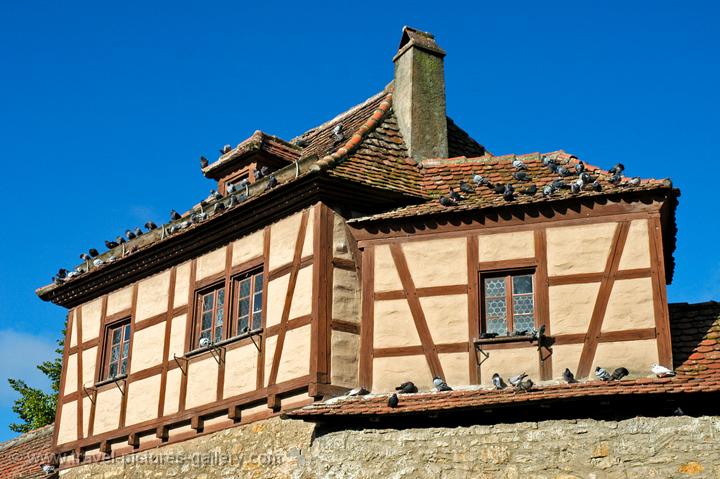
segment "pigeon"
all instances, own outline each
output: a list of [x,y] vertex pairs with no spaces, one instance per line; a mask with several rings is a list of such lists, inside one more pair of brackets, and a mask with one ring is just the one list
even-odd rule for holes
[[80,259],[82,259],[84,261],[88,261],[92,258],[87,254],[85,253],[81,253],[80,255]]
[[277,186],[278,182],[277,178],[273,175],[272,174],[268,177],[268,181],[265,189],[268,190],[269,190]]
[[508,380],[511,385],[513,386],[517,386],[521,381],[527,377],[527,375],[524,371],[523,373],[509,378]]
[[569,188],[569,187],[565,182],[560,179],[556,179],[550,184],[553,186],[554,190],[564,189],[565,188]]
[[445,196],[441,196],[439,199],[440,204],[443,206],[448,207],[456,205],[456,202],[449,198]]
[[595,376],[599,379],[603,380],[604,381],[608,381],[612,378],[609,372],[603,368],[598,366],[595,371]]
[[145,226],[146,230],[150,231],[156,229],[157,229],[157,225],[153,222],[151,221],[147,221],[149,222],[146,222],[144,226]]
[[542,324],[538,330],[533,330],[532,335],[533,339],[539,339],[545,336],[546,326],[545,324]]
[[463,200],[463,198],[458,192],[453,189],[453,187],[450,187],[448,197],[449,195],[449,198],[456,202],[459,201]]
[[200,156],[200,162],[201,168],[204,168],[208,166],[209,162],[206,157],[202,156]]
[[531,177],[527,172],[523,171],[517,171],[512,174],[512,177],[518,181],[523,181],[523,182],[527,181],[531,181]]
[[475,190],[466,182],[462,180],[459,183],[459,187],[462,192],[467,194],[474,193]]
[[294,141],[294,143],[295,145],[301,148],[308,146],[308,143],[309,144],[307,140],[303,138],[299,138]]
[[475,184],[479,186],[486,186],[490,184],[489,180],[486,178],[478,174],[475,174],[472,179]]
[[343,123],[339,123],[334,126],[332,130],[332,134],[333,140],[337,143],[343,141],[345,137],[343,129],[344,129]]
[[673,371],[661,365],[657,364],[651,364],[651,372],[660,378],[665,377],[669,377],[674,376],[677,374]]
[[121,236],[117,236],[115,242],[119,244],[118,245],[122,244],[126,242],[125,238]]
[[563,378],[568,384],[576,383],[577,381],[574,376],[574,375],[569,369],[567,367],[563,373]]
[[206,199],[207,202],[216,201],[217,201],[223,198],[223,197],[220,193],[213,189],[212,188],[209,195]]
[[105,245],[108,249],[112,249],[116,248],[119,244],[117,243],[118,242],[105,240]]
[[563,177],[570,176],[573,174],[568,168],[561,166],[557,168],[557,173],[561,176]]
[[625,169],[624,165],[622,163],[618,163],[608,170],[608,172],[614,175],[618,175],[619,176]]
[[54,276],[52,279],[53,284],[57,285],[57,286],[61,285],[65,283],[65,280]]
[[594,191],[599,192],[602,190],[602,186],[599,181],[600,180],[595,180],[591,185]]
[[527,380],[521,381],[516,385],[515,384],[515,388],[517,391],[521,391],[526,392],[530,391],[534,384],[532,380],[528,378]]
[[614,370],[611,376],[612,381],[613,380],[620,380],[624,377],[628,376],[629,375],[629,371],[624,367],[619,367]]
[[520,191],[522,192],[520,193],[531,196],[537,193],[538,189],[536,184],[532,184]]
[[549,170],[554,173],[557,173],[559,168],[557,164],[554,162],[550,162],[546,165]]
[[577,161],[579,162],[575,165],[575,169],[576,173],[580,174],[584,172],[585,168],[585,167],[584,163],[580,160]]
[[512,184],[507,184],[503,192],[503,198],[508,201],[512,200],[514,196],[514,188]]
[[580,185],[576,182],[574,182],[570,185],[571,193],[576,194],[580,193],[581,189],[581,185]]
[[500,375],[498,373],[494,373],[492,377],[492,381],[496,389],[499,390],[505,389],[507,386]]
[[224,155],[225,154],[229,153],[232,149],[232,147],[228,144],[229,145],[224,145],[222,149],[220,149],[220,153]]
[[587,184],[592,182],[593,180],[592,176],[588,173],[586,172],[582,172],[579,176],[580,182],[581,180],[583,184]]
[[516,159],[512,161],[512,166],[517,170],[526,170],[527,168],[526,164],[522,161],[518,159]]
[[210,341],[209,338],[205,337],[201,337],[199,341],[199,345],[201,348],[205,348],[209,346],[210,345]]
[[139,227],[137,227],[134,229],[134,233],[136,237],[143,235],[143,232],[141,228]]
[[641,183],[641,178],[639,177],[634,177],[629,181],[629,185],[632,186],[639,186]]
[[135,239],[136,238],[136,234],[132,231],[129,229],[127,229],[125,233],[126,238],[129,240]]
[[347,396],[363,396],[369,394],[369,391],[363,387],[359,387],[351,390],[347,393]]
[[395,388],[395,389],[401,393],[414,393],[418,392],[418,390],[416,386],[415,386],[413,382],[408,381],[403,383],[399,386]]
[[57,273],[56,276],[59,278],[63,279],[67,277],[68,271],[64,268],[60,268]]
[[97,257],[99,254],[98,250],[94,248],[90,248],[92,249],[89,249],[89,255],[93,258]]
[[395,408],[397,407],[399,403],[399,399],[397,395],[397,394],[394,393],[389,397],[388,402],[388,406],[391,408]]
[[622,178],[620,174],[618,172],[617,174],[613,174],[608,180],[610,183],[616,185],[621,182]]
[[180,219],[181,217],[182,216],[178,213],[173,209],[172,209],[170,213],[170,220],[172,221],[176,221]]
[[484,332],[480,334],[480,338],[483,339],[489,339],[496,338],[498,335],[498,333],[494,332]]
[[75,270],[76,271],[71,271],[67,273],[67,279],[70,279],[77,276],[81,273],[81,271]]
[[203,212],[198,212],[191,215],[190,220],[195,223],[198,223],[203,221],[207,219],[207,215],[208,216],[206,212],[202,211]]
[[546,166],[552,163],[554,163],[554,160],[553,160],[549,157],[545,155],[543,155],[542,158],[542,164]]
[[93,265],[97,267],[98,266],[102,265],[104,262],[101,258],[97,258],[93,260]]
[[433,383],[437,391],[441,392],[446,391],[452,391],[452,388],[448,386],[446,382],[442,379],[441,378],[436,376],[433,380]]
[[493,188],[494,192],[498,194],[502,194],[505,190],[505,185],[500,183],[501,184],[496,184]]
[[543,195],[546,196],[550,196],[554,193],[555,189],[552,185],[546,185],[543,189]]
[[214,215],[219,213],[225,210],[225,205],[223,202],[219,202],[215,204],[212,214]]
[[117,257],[113,255],[112,255],[107,258],[107,262],[110,263],[115,262],[117,259]]

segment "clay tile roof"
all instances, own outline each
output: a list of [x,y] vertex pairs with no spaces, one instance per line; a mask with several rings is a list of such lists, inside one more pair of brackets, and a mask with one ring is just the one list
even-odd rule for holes
[[672,378],[658,378],[652,377],[609,382],[592,380],[571,384],[550,383],[537,385],[532,391],[525,393],[516,393],[509,388],[501,391],[478,386],[446,392],[426,392],[400,395],[400,406],[394,409],[387,406],[388,395],[384,394],[359,397],[341,397],[314,404],[289,412],[287,416],[307,419],[337,416],[363,416],[396,415],[468,409],[479,409],[503,405],[538,403],[578,397],[601,397],[643,394],[710,393],[720,392],[720,303],[711,302],[698,304],[670,304],[673,351],[677,376]]
[[42,464],[49,464],[54,462],[52,450],[53,424],[23,434],[15,438],[0,444],[0,475],[6,479],[28,479],[57,477],[57,475],[48,476],[41,469]]

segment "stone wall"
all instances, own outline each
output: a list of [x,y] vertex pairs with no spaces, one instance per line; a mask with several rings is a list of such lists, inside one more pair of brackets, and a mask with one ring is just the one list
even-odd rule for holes
[[229,478],[466,478],[666,478],[685,477],[720,478],[720,417],[681,417],[635,418],[620,421],[560,420],[506,424],[402,429],[373,429],[324,432],[309,423],[276,418],[230,429],[173,445],[121,457],[115,460],[72,468],[61,473],[62,479],[175,477],[212,479]]

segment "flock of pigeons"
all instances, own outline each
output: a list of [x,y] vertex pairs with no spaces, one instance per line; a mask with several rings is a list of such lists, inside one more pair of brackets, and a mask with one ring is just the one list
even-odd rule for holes
[[[225,210],[233,207],[243,202],[250,196],[248,179],[244,179],[234,184],[226,183],[226,194],[223,195],[213,189],[207,198],[201,201],[199,207],[194,209],[184,216],[173,209],[170,212],[169,223],[162,225],[162,238],[187,228],[194,224],[199,223]],[[159,228],[154,222],[149,221],[144,225],[145,231],[141,228],[127,229],[124,235],[119,235],[113,240],[106,240],[105,245],[108,251],[121,247],[118,253],[103,258],[98,249],[94,248],[80,254],[80,258],[84,263],[71,270],[61,267],[52,279],[52,284],[61,285],[73,278],[103,264],[115,262],[118,258],[134,252],[138,249],[136,244],[131,245],[128,242]],[[266,191],[275,187],[279,182],[268,166],[262,166],[253,172],[256,180],[267,178]],[[200,162],[202,168],[208,165],[208,160],[201,155]],[[220,151],[225,154],[232,149],[229,145],[225,145]]]
[[[387,405],[391,408],[397,408],[400,402],[400,395],[405,394],[418,393],[418,388],[412,381],[408,381],[401,384],[395,388],[397,392],[392,394],[388,399]],[[523,373],[508,378],[507,381],[515,392],[527,392],[531,391],[535,384],[524,371]],[[624,367],[617,368],[611,373],[605,369],[598,366],[595,371],[595,375],[598,380],[609,382],[610,381],[619,381],[630,374],[628,369]],[[659,378],[675,376],[676,373],[672,370],[658,364],[652,364],[650,370],[654,374]],[[439,392],[450,391],[454,390],[441,378],[436,376],[433,380],[434,391]],[[492,382],[496,390],[502,390],[508,388],[508,384],[504,380],[497,372],[492,377]],[[371,393],[365,387],[360,387],[352,390],[347,393],[348,397],[366,396]],[[566,368],[563,374],[563,380],[569,384],[578,383],[570,369]]]
[[[459,180],[459,192],[450,186],[448,196],[440,196],[439,201],[442,206],[448,207],[456,205],[465,198],[462,194],[472,194],[476,192],[477,188],[484,187],[491,189],[495,194],[502,195],[506,201],[513,201],[518,193],[528,196],[534,196],[540,191],[543,197],[549,197],[560,190],[569,190],[573,194],[577,194],[584,190],[602,191],[598,170],[589,171],[581,160],[571,167],[564,166],[548,156],[542,156],[543,165],[553,173],[558,175],[557,179],[542,187],[542,190],[535,184],[526,164],[520,159],[513,160],[512,165],[515,170],[512,175],[512,179],[523,185],[517,187],[512,183],[493,183],[487,178],[475,173],[471,179],[474,186],[464,180]],[[623,164],[619,163],[609,170],[607,181],[615,186],[638,186],[642,183],[640,177],[634,177],[624,183],[622,174],[625,168]]]

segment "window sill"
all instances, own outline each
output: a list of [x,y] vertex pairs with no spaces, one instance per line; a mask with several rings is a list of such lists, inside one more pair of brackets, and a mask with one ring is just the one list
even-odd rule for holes
[[537,338],[530,335],[524,335],[520,336],[500,336],[493,338],[483,338],[475,339],[473,343],[477,345],[482,344],[501,344],[505,343],[526,342],[536,342]]
[[124,375],[120,375],[113,377],[105,379],[96,383],[95,383],[94,387],[97,388],[102,386],[120,381],[122,381],[126,380],[128,376],[127,374],[122,374]]
[[261,335],[264,329],[260,328],[255,330],[244,333],[240,335],[229,338],[210,345],[206,347],[197,348],[193,350],[189,351],[184,354],[184,358],[190,358],[212,350],[213,349],[223,347],[228,345],[250,337],[252,336]]

